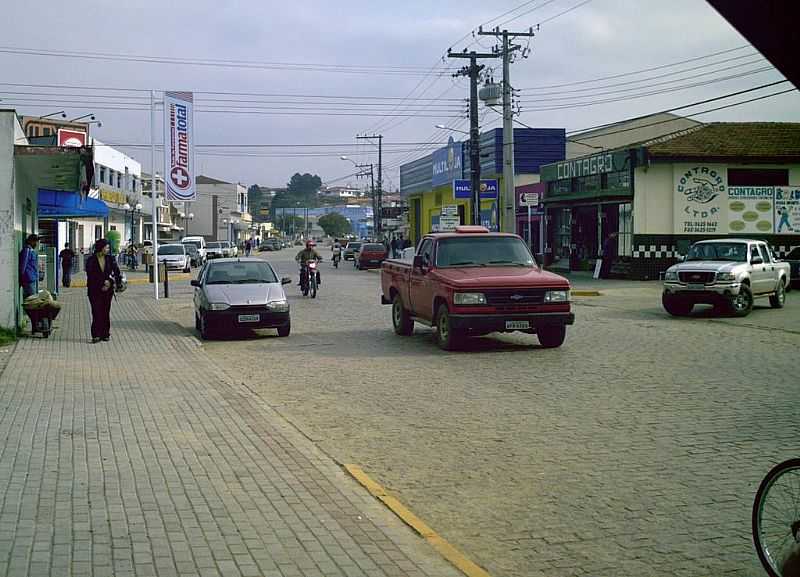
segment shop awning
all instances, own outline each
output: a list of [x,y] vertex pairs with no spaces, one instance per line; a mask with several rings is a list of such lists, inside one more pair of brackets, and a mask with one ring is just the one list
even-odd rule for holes
[[45,189],[39,188],[38,193],[38,217],[43,218],[55,218],[106,217],[109,213],[109,209],[103,201],[87,197],[83,197],[76,192]]

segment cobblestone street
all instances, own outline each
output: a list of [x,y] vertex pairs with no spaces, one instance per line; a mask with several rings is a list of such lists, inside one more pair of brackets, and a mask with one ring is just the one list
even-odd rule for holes
[[[568,575],[712,575],[761,576],[750,538],[750,506],[759,481],[773,463],[798,453],[797,347],[800,342],[800,304],[797,293],[790,293],[784,311],[771,310],[765,301],[746,319],[718,318],[702,311],[690,319],[672,319],[661,310],[658,283],[612,283],[601,297],[575,299],[577,320],[562,349],[542,350],[533,336],[495,336],[470,341],[467,352],[444,354],[433,345],[429,329],[418,326],[413,338],[397,337],[392,331],[388,307],[379,306],[379,274],[324,266],[322,291],[316,300],[300,298],[296,287],[287,287],[293,307],[293,334],[286,340],[265,335],[204,343],[203,349],[340,463],[358,463],[427,522],[495,576]],[[187,292],[161,307],[190,331],[192,320]],[[281,275],[296,275],[289,251],[269,255]]]

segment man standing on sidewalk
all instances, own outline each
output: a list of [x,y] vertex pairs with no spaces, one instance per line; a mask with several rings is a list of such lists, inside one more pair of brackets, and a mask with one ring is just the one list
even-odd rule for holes
[[603,244],[602,251],[602,261],[599,278],[605,279],[609,278],[611,267],[616,256],[617,240],[618,232],[611,232]]
[[38,283],[39,277],[38,262],[38,258],[36,250],[40,238],[35,234],[30,234],[27,238],[24,246],[19,255],[19,281],[23,291],[23,299],[38,293]]
[[59,254],[62,271],[62,286],[66,288],[70,287],[71,283],[71,275],[75,254],[71,249],[68,241],[63,249]]

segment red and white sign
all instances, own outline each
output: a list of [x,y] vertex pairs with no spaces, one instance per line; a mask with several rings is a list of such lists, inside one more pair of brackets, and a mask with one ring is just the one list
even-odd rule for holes
[[534,207],[538,206],[539,202],[539,192],[524,192],[519,195],[520,200],[519,205],[525,207]]
[[196,200],[196,193],[194,169],[193,136],[193,94],[189,92],[165,92],[164,101],[165,153],[165,175],[165,199],[170,202],[183,202]]
[[58,129],[57,136],[57,145],[60,147],[81,147],[86,146],[87,138],[87,133],[83,131],[79,131],[67,129]]

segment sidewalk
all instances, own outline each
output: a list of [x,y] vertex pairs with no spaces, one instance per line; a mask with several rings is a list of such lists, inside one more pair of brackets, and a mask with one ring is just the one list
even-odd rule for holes
[[68,289],[60,296],[64,306],[51,339],[22,338],[0,378],[0,553],[0,575],[23,576],[173,577],[178,576],[452,576],[461,575],[336,465],[245,386],[223,373],[186,331],[159,316],[146,286],[133,286],[112,305],[112,341],[88,345],[88,303],[83,289]]

